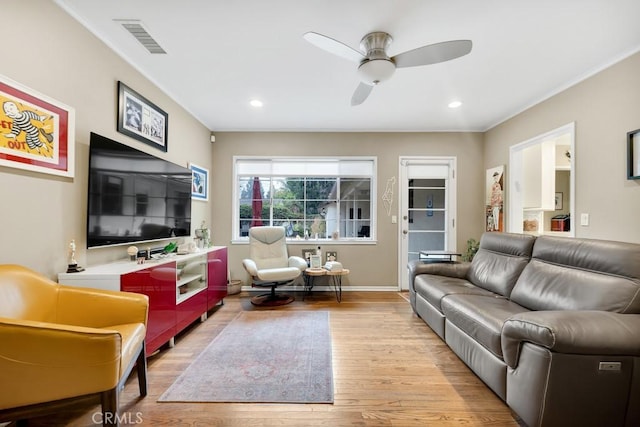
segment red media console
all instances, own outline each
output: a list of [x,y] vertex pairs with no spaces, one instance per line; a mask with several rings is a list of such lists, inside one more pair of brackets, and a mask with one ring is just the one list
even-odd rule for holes
[[173,347],[175,335],[198,319],[205,321],[208,312],[215,306],[223,302],[223,298],[227,295],[227,247],[214,247],[193,254],[173,256],[141,264],[131,261],[125,261],[91,267],[77,273],[62,273],[58,275],[58,282],[67,285],[142,293],[149,297],[149,310],[146,340],[147,355],[150,355],[166,343]]

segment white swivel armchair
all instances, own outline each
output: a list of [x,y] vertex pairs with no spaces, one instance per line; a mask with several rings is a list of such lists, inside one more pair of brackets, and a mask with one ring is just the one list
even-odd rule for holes
[[250,251],[250,258],[243,260],[243,266],[252,278],[252,286],[271,287],[270,293],[257,296],[251,299],[252,304],[259,306],[275,306],[287,304],[294,300],[293,296],[274,292],[277,286],[291,283],[302,274],[307,267],[306,261],[300,257],[288,255],[285,237],[285,228],[277,226],[260,226],[249,229]]

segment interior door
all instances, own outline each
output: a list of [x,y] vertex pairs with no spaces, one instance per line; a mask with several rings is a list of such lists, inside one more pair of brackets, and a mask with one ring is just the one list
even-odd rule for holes
[[456,159],[452,157],[400,157],[399,207],[400,211],[399,241],[400,253],[399,281],[401,290],[408,290],[409,278],[407,272],[407,266],[410,261],[419,259],[420,250],[456,250],[455,221],[456,217],[455,202],[455,165]]

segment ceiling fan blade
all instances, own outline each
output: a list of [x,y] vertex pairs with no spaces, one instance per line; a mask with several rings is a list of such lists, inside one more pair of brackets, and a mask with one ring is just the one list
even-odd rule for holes
[[371,92],[374,86],[366,84],[361,82],[356,89],[352,97],[351,102],[351,106],[356,106],[361,104],[367,99]]
[[433,44],[414,49],[397,55],[391,58],[395,63],[397,68],[418,66],[434,64],[451,60],[465,55],[471,52],[472,46],[471,40],[456,40]]
[[334,39],[315,32],[308,32],[303,35],[305,40],[318,47],[328,52],[349,60],[356,62],[362,61],[365,57],[362,53],[341,42]]

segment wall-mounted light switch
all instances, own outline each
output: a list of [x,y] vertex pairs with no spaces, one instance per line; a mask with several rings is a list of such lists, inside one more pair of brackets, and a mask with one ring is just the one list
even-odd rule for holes
[[589,224],[589,214],[587,213],[582,213],[580,217],[580,225],[583,226],[588,226]]

